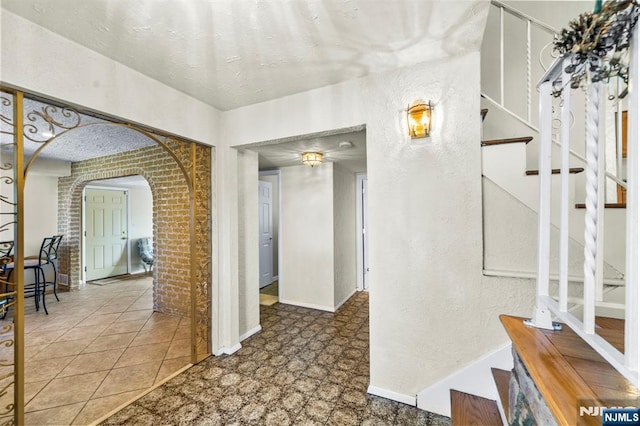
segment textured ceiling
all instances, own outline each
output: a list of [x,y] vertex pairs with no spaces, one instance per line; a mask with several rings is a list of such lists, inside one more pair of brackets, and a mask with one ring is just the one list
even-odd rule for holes
[[[302,164],[301,159],[301,153],[308,151],[324,153],[324,161],[337,163],[354,173],[361,172],[366,172],[366,139],[365,130],[344,134],[298,140],[268,145],[261,145],[250,147],[250,150],[258,152],[259,156],[259,170],[266,170]],[[341,147],[339,143],[348,141],[353,145],[349,148]]]
[[2,0],[3,8],[222,110],[227,110],[343,81],[373,73],[479,49],[488,0],[293,0],[283,1],[244,0]]
[[[54,135],[60,135],[42,150],[39,157],[73,162],[115,154],[156,144],[151,139],[135,131],[92,116],[78,113],[34,100],[25,98],[23,112],[25,123],[24,129],[25,139],[24,149],[25,155],[29,157]],[[3,119],[0,123],[1,136],[0,141],[5,152],[13,149],[13,142],[12,129]],[[13,114],[12,104],[3,101],[0,107],[0,114],[11,122]],[[48,120],[55,121],[55,125],[50,126]],[[70,131],[64,134],[65,128],[74,128]]]

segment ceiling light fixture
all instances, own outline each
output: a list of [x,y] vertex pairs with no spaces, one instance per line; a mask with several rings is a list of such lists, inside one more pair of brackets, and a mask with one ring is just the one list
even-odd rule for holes
[[309,166],[313,167],[321,164],[323,160],[324,155],[320,152],[305,152],[303,153],[302,154],[302,163]]
[[420,100],[416,100],[407,108],[407,119],[409,135],[412,139],[423,138],[429,136],[431,129],[431,117],[433,108],[430,101],[426,102]]
[[339,142],[339,148],[342,149],[349,149],[353,147],[355,145],[350,141],[344,140],[346,141],[343,141]]

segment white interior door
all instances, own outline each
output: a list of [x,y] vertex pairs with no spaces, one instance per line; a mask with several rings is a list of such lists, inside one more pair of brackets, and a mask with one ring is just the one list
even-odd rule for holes
[[272,216],[272,205],[273,199],[272,183],[264,181],[259,181],[259,242],[260,246],[259,251],[260,277],[259,284],[260,288],[270,284],[273,277],[273,239]]
[[128,240],[127,233],[127,191],[87,188],[85,192],[85,254],[86,280],[89,281],[127,273]]

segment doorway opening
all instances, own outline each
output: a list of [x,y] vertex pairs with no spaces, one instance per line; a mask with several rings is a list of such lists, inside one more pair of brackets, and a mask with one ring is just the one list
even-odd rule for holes
[[[83,208],[82,235],[82,283],[108,279],[127,274],[133,275],[147,273],[147,265],[140,256],[140,245],[146,241],[150,241],[153,247],[153,194],[149,185],[145,178],[139,175],[93,181],[84,188],[82,210]],[[149,255],[154,256],[152,250]]]
[[258,219],[259,229],[259,261],[260,277],[259,281],[260,293],[260,304],[269,306],[279,301],[279,246],[280,224],[280,170],[259,171],[258,191],[259,205],[259,215]]

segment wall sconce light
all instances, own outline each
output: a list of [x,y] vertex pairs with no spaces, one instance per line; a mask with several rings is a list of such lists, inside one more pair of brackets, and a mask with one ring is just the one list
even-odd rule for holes
[[319,152],[304,152],[302,155],[302,163],[309,166],[313,167],[321,164],[323,160],[323,153]]
[[409,135],[412,139],[423,138],[429,136],[431,129],[431,118],[433,106],[429,100],[426,104],[422,99],[414,102],[407,108],[407,119]]

